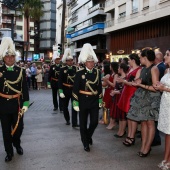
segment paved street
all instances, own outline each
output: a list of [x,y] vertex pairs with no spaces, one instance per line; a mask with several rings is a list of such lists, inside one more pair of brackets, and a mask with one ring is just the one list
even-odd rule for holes
[[122,144],[123,138],[118,139],[113,136],[116,132],[117,128],[113,130],[107,130],[104,125],[98,125],[98,126],[93,137],[94,144],[91,148],[91,153],[84,152],[82,144],[80,138],[79,129],[74,129],[70,126],[66,126],[63,114],[51,111],[53,110],[51,90],[39,90],[41,91],[34,90],[30,90],[30,100],[33,104],[26,113],[24,119],[24,131],[22,137],[22,146],[24,150],[24,156],[19,156],[15,150],[13,159],[10,163],[5,163],[4,160],[6,154],[4,150],[2,137],[2,133],[0,133],[0,170],[72,170],[151,170],[158,169],[157,164],[163,159],[164,140],[162,146],[153,147],[150,155],[146,158],[141,158],[137,156],[140,146],[140,139],[136,138],[136,144],[131,147],[126,147]]

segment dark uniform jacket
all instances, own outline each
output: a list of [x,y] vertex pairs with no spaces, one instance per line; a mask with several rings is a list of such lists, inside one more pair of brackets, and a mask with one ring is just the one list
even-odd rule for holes
[[63,83],[69,85],[73,86],[75,75],[77,71],[77,67],[75,66],[71,66],[71,68],[70,70],[68,66],[65,66],[60,69],[59,82],[59,89],[66,90],[64,89],[68,89],[68,86],[63,85]]
[[[77,72],[76,75],[74,84],[73,89],[73,100],[77,101],[81,104],[79,104],[80,108],[84,107],[86,108],[99,107],[99,99],[103,98],[102,97],[102,89],[101,78],[101,74],[99,70],[95,68],[94,67],[92,73],[90,73],[85,69],[83,69]],[[93,95],[88,95],[82,94],[81,95],[80,90],[86,92],[91,92],[93,91],[97,94]],[[88,81],[89,83],[89,88],[87,85]]]
[[2,114],[18,113],[19,107],[22,108],[23,104],[23,102],[28,101],[29,101],[29,96],[28,89],[26,81],[26,76],[25,69],[21,69],[20,67],[16,66],[12,67],[14,68],[14,71],[7,71],[7,69],[5,65],[4,65],[0,67],[0,93],[8,95],[14,95],[19,92],[23,93],[21,94],[19,101],[18,98],[8,99],[0,96],[0,114]]
[[50,68],[48,78],[48,82],[52,83],[51,84],[52,89],[53,87],[55,87],[53,88],[58,87],[58,81],[60,72],[60,68],[63,66],[59,64],[58,65],[54,64],[56,65],[51,65]]

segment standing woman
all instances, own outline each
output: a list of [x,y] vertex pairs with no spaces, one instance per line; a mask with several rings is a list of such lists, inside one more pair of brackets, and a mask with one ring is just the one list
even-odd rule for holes
[[[169,170],[170,168],[170,106],[169,108],[170,104],[170,68],[169,68],[168,68],[165,73],[165,74],[160,81],[160,83],[158,82],[154,87],[158,90],[162,91],[163,93],[161,98],[160,109],[159,117],[158,122],[158,130],[159,130],[164,133],[165,133],[165,143],[164,160],[157,166],[160,168],[164,170]],[[164,58],[165,60],[165,64],[166,64],[170,67],[170,49],[168,50],[167,50]]]
[[42,89],[41,88],[41,84],[43,79],[42,78],[42,69],[40,65],[38,65],[37,68],[37,76],[36,74],[37,84],[38,90]]
[[149,49],[146,49],[141,52],[140,59],[141,64],[144,65],[143,70],[142,68],[141,73],[139,79],[135,81],[132,85],[138,87],[138,88],[135,93],[133,98],[131,100],[131,107],[128,113],[127,118],[134,121],[141,122],[141,126],[142,144],[141,148],[138,154],[141,157],[147,157],[151,150],[151,145],[154,138],[155,132],[155,121],[157,121],[158,117],[160,101],[161,93],[155,90],[154,85],[158,82],[159,78],[159,71],[157,67],[153,65],[155,58],[155,52]]
[[[115,137],[120,138],[124,136],[126,132],[125,130],[126,126],[126,113],[118,108],[117,104],[121,96],[121,93],[123,88],[123,84],[121,81],[120,83],[116,82],[116,84],[115,88],[111,93],[110,95],[114,96],[113,97],[113,101],[114,101],[111,108],[111,111],[113,115],[113,119],[115,120],[119,120],[119,129],[117,133],[117,134],[114,135]],[[119,66],[118,73],[120,74],[120,78],[123,79],[125,79],[127,72],[129,68],[127,64],[123,63],[122,62]]]
[[[118,72],[119,64],[118,62],[112,62],[110,66],[110,67],[112,74],[112,78],[106,77],[106,79],[104,80],[108,85],[108,87],[109,85],[112,91],[114,89],[116,84],[116,80],[118,76]],[[114,103],[114,101],[112,101],[110,105],[110,122],[108,126],[106,128],[110,130],[114,128],[116,124],[115,119],[113,117],[113,111],[112,113],[111,108]],[[111,93],[107,94],[110,95],[110,94]]]
[[[127,114],[130,108],[130,101],[135,92],[137,88],[134,86],[132,86],[132,82],[136,79],[139,78],[140,71],[141,69],[140,64],[140,60],[138,55],[136,54],[130,54],[129,57],[129,62],[128,62],[130,67],[129,71],[126,77],[126,79],[118,78],[117,81],[118,82],[124,83],[124,87],[122,91],[120,99],[118,103],[118,108],[123,111]],[[135,143],[135,135],[138,123],[135,121],[133,121],[129,119],[127,120],[128,124],[128,133],[127,137],[123,143],[126,146],[130,146]]]

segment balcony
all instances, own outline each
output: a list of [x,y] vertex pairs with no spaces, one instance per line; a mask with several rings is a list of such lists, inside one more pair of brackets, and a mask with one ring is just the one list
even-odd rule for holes
[[97,10],[104,10],[104,4],[102,3],[100,3],[88,9],[89,14],[90,14]]
[[134,8],[133,10],[132,8],[132,14],[137,13],[138,12],[138,8]]
[[105,11],[105,13],[110,11],[115,8],[115,0],[106,0],[105,5],[104,13]]
[[110,19],[112,20],[105,21],[105,28],[108,28],[114,26],[114,19]]
[[71,22],[72,24],[76,22],[78,20],[78,16],[74,16],[76,17],[73,17]]

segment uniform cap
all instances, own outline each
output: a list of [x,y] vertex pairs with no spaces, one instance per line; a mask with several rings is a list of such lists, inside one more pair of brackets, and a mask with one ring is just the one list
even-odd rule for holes
[[60,58],[60,53],[59,55],[58,51],[54,51],[52,59],[54,62],[56,58],[57,59]]
[[3,37],[1,42],[0,49],[0,59],[1,59],[8,55],[12,55],[16,56],[15,47],[12,39],[10,38],[12,37]]
[[87,43],[85,44],[84,44],[81,50],[78,60],[79,63],[85,63],[87,61],[94,61],[96,64],[98,61],[97,56],[96,55],[91,45],[92,44]]
[[71,54],[71,50],[72,49],[68,48],[66,50],[65,48],[64,54],[62,60],[63,63],[66,63],[66,60],[70,60],[74,58],[73,57]]

